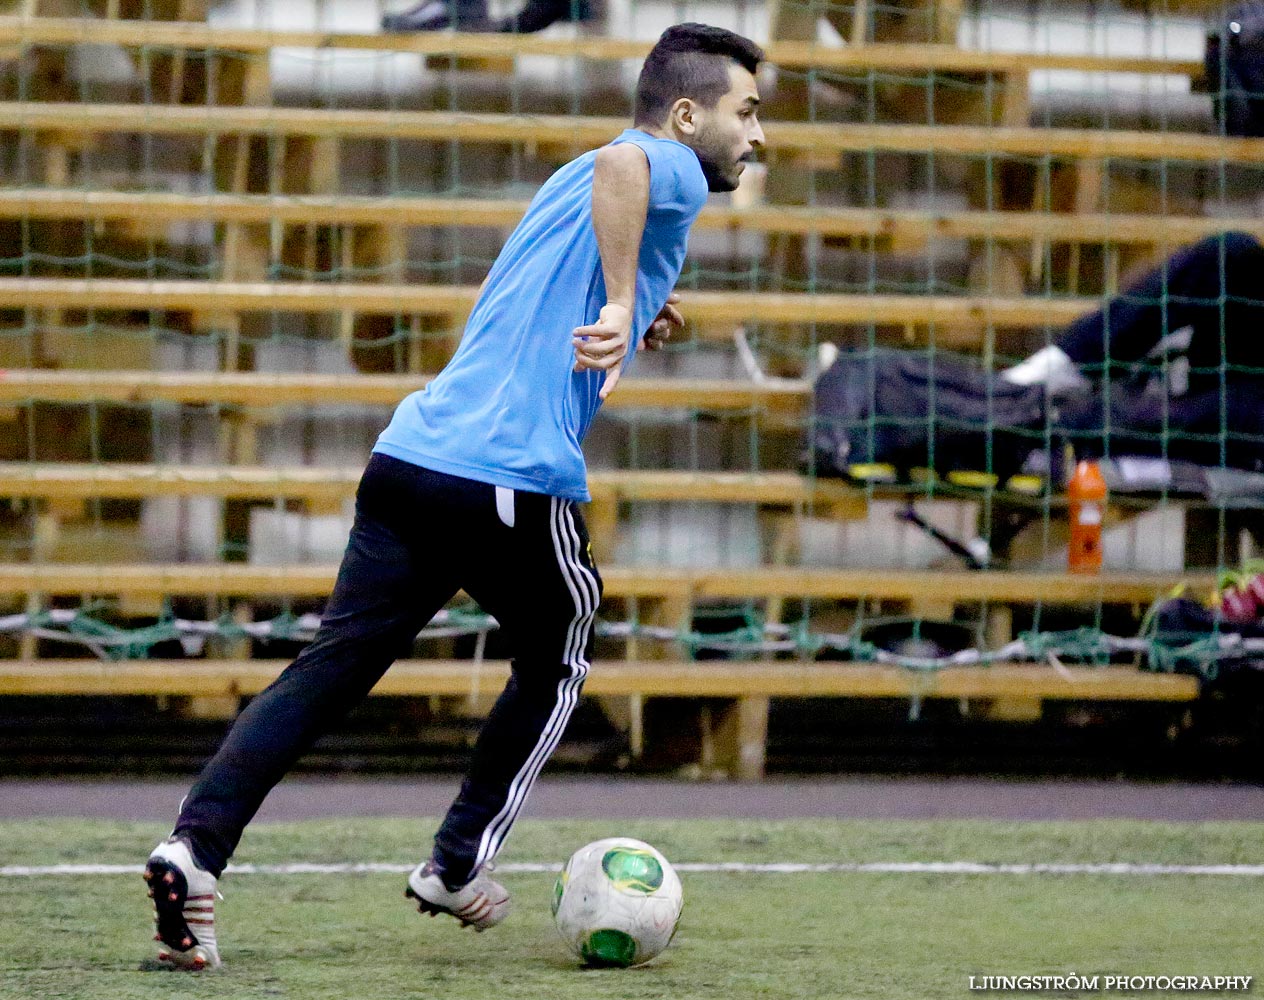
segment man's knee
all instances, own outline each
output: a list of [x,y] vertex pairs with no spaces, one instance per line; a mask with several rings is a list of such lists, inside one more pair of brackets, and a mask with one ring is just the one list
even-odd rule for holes
[[1223,281],[1234,287],[1229,290],[1231,295],[1244,278],[1254,282],[1259,280],[1259,271],[1264,261],[1264,249],[1250,233],[1229,231],[1209,236],[1179,251],[1165,264],[1160,267],[1160,273],[1181,284],[1195,282],[1200,290],[1205,286],[1207,295],[1217,295]]
[[561,683],[565,682],[568,687],[581,688],[589,670],[589,657],[585,655],[578,657],[562,657],[555,653],[535,654],[528,653],[514,657],[511,665],[513,682],[520,691],[538,691],[554,692]]
[[1226,257],[1249,257],[1261,254],[1262,249],[1258,240],[1249,233],[1237,231],[1230,231],[1223,234],[1222,238]]
[[1251,234],[1240,231],[1229,231],[1206,237],[1191,248],[1192,252],[1203,258],[1219,259],[1222,252],[1226,262],[1231,266],[1237,262],[1264,256],[1264,250],[1257,239]]

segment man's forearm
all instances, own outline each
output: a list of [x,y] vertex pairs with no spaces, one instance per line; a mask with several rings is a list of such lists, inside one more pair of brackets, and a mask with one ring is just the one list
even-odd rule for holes
[[617,303],[631,310],[634,304],[637,271],[649,200],[650,168],[644,153],[633,143],[602,148],[597,155],[594,167],[592,217],[606,288],[606,303]]

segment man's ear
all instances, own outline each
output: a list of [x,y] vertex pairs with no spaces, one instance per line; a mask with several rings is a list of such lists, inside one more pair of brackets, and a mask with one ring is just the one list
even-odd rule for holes
[[694,135],[697,130],[697,122],[696,118],[697,106],[690,98],[680,98],[672,105],[669,115],[669,119],[672,123],[683,135]]

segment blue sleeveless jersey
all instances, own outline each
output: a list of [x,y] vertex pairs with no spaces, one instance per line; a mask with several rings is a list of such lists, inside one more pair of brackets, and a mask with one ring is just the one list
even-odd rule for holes
[[[426,388],[403,399],[373,450],[426,468],[491,484],[577,500],[589,500],[581,443],[598,408],[603,371],[574,372],[573,328],[595,322],[607,298],[592,218],[592,187],[595,150],[563,166],[542,186],[495,261],[452,360]],[[674,287],[684,263],[689,229],[706,200],[708,187],[697,157],[688,146],[629,128],[614,143],[633,142],[645,152],[650,166],[649,207],[639,256],[632,338],[623,374],[628,372],[635,348]]]

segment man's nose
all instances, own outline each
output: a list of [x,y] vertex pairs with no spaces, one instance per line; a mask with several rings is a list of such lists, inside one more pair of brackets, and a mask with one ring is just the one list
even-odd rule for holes
[[749,138],[750,143],[755,147],[763,147],[765,139],[761,124],[757,120],[754,124],[754,128]]

